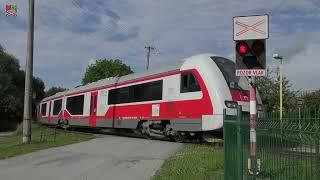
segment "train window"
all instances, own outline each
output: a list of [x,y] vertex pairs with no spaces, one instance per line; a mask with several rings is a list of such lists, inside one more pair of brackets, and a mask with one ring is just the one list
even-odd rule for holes
[[130,99],[129,94],[129,88],[127,87],[122,87],[124,88],[119,88],[110,90],[109,93],[108,104],[115,104],[128,103]]
[[119,88],[118,90],[117,99],[117,103],[119,104],[123,103],[127,103],[130,102],[129,91],[129,87],[122,87],[124,88]]
[[53,104],[53,115],[59,115],[57,114],[61,111],[62,103],[62,99],[58,99],[60,100],[55,100]]
[[109,93],[108,104],[117,104],[135,102],[139,102],[157,100],[161,100],[162,98],[162,90],[163,84],[162,79],[158,81],[150,82],[131,86],[115,89],[110,90]]
[[132,101],[135,102],[140,102],[144,100],[144,96],[145,88],[148,88],[143,84],[138,84],[140,85],[135,85],[130,87],[130,88],[133,92],[133,96]]
[[158,81],[152,82],[152,98],[150,99],[155,100],[161,100],[162,98],[163,83],[162,79],[161,81]]
[[118,89],[111,89],[113,90],[109,90],[108,97],[108,104],[117,104],[117,100],[116,97],[117,99]]
[[216,64],[221,71],[227,83],[230,88],[237,88],[238,84],[239,78],[235,76],[236,72],[235,65],[235,63],[228,59],[220,57],[211,57],[211,59],[213,59]]
[[192,92],[201,91],[201,89],[196,79],[192,73],[188,72],[186,73],[182,73],[181,76],[181,86],[180,91],[181,93]]
[[42,116],[46,116],[47,107],[47,103],[43,103],[41,106],[41,114]]
[[72,116],[73,115],[82,115],[83,113],[84,99],[84,95],[80,95],[78,96],[68,97],[67,100],[66,108]]

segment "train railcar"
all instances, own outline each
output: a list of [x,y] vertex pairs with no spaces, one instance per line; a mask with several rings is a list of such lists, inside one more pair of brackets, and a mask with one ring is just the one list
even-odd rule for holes
[[122,128],[135,130],[147,136],[154,134],[158,134],[169,137],[194,136],[207,132],[221,130],[223,125],[223,109],[227,109],[228,114],[235,114],[235,108],[239,105],[243,105],[243,111],[249,111],[249,104],[248,83],[245,77],[240,78],[235,76],[235,65],[233,61],[223,57],[211,54],[200,54],[185,59],[176,65],[160,69],[105,79],[58,93],[42,100],[39,106],[38,120],[42,123],[49,124],[63,124],[69,126],[84,126],[102,128]]

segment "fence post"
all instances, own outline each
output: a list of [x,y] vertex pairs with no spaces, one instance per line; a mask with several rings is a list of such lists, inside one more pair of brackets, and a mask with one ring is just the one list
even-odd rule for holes
[[237,140],[237,164],[238,172],[237,170],[238,176],[238,180],[242,180],[243,178],[243,156],[242,139],[241,130],[242,112],[242,106],[239,105],[237,108]]
[[316,136],[316,155],[317,159],[316,157],[317,171],[316,169],[317,173],[316,171],[317,175],[317,180],[320,180],[320,156],[319,152],[320,154],[319,149],[320,148],[319,145],[320,147],[319,140],[320,134],[319,130],[319,126],[320,126],[319,122],[320,118],[318,121],[317,116],[314,117],[316,117],[315,120],[316,125],[317,129]]
[[226,180],[227,178],[227,155],[226,151],[227,153],[226,148],[226,126],[225,122],[226,118],[226,109],[223,109],[223,136],[224,144],[223,142],[224,152],[224,179]]

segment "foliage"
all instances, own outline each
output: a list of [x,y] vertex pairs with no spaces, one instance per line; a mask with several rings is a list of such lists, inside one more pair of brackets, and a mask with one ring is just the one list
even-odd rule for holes
[[[25,72],[21,70],[19,64],[18,59],[4,51],[4,49],[0,47],[0,109],[0,131],[7,129],[14,128],[15,124],[16,124],[22,120],[23,107],[24,97],[24,80]],[[35,94],[35,98],[32,102],[33,110],[33,116],[35,113],[35,109],[36,105],[44,96],[44,89],[45,87],[43,81],[39,78],[33,78],[33,89]]]
[[191,179],[195,179],[199,180],[204,179],[223,179],[223,168],[224,164],[223,155],[223,147],[218,147],[206,145],[186,144],[173,156],[166,160],[161,169],[155,173],[155,176],[151,179],[156,180],[160,180]]
[[50,89],[45,92],[45,96],[48,97],[53,95],[59,92],[62,92],[66,90],[65,88],[59,87],[51,87]]
[[82,80],[82,84],[89,84],[87,83],[98,81],[98,80],[110,77],[114,77],[119,76],[117,77],[123,76],[128,74],[133,73],[130,66],[126,65],[127,64],[122,63],[122,61],[117,59],[115,60],[108,60],[105,59],[101,60],[96,60],[96,63],[94,64],[89,65],[86,70],[84,77]]
[[[92,134],[80,132],[69,132],[65,133],[63,129],[57,129],[56,139],[55,142],[53,136],[54,132],[54,128],[46,129],[42,126],[38,124],[32,124],[32,140],[30,144],[21,144],[21,140],[22,128],[21,123],[17,129],[12,136],[7,137],[0,139],[0,159],[11,157],[35,151],[52,147],[63,146],[63,145],[75,143],[88,140],[94,138],[94,135]],[[51,136],[46,136],[45,141],[40,142],[41,131]]]
[[320,107],[320,90],[319,90],[306,94],[302,97],[304,100],[304,105],[309,108],[312,109],[319,109]]
[[[280,96],[279,89],[280,82],[278,77],[276,73],[272,71],[268,71],[268,75],[266,77],[262,77],[256,78],[256,85],[257,87],[263,103],[264,110],[267,112],[273,112],[278,111],[280,106],[279,97]],[[286,77],[284,77],[283,82],[283,109],[284,111],[288,111],[296,108],[297,104],[297,95],[298,91],[294,91],[290,82]]]
[[319,90],[309,93],[306,94],[301,97],[304,101],[304,105],[303,109],[309,109],[310,112],[309,113],[311,116],[320,117],[320,90]]
[[37,77],[33,77],[33,89],[34,97],[33,97],[35,101],[33,101],[37,103],[39,102],[45,97],[45,93],[44,88],[45,90],[45,85],[43,81],[39,78]]

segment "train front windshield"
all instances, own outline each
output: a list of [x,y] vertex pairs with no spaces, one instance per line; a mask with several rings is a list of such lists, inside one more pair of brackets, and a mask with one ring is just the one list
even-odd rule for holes
[[235,63],[232,61],[228,59],[221,57],[211,57],[212,60],[216,63],[218,67],[221,71],[230,89],[237,89],[242,91],[246,93],[244,94],[248,94],[249,87],[248,84],[246,77],[238,77],[235,75],[236,73]]

